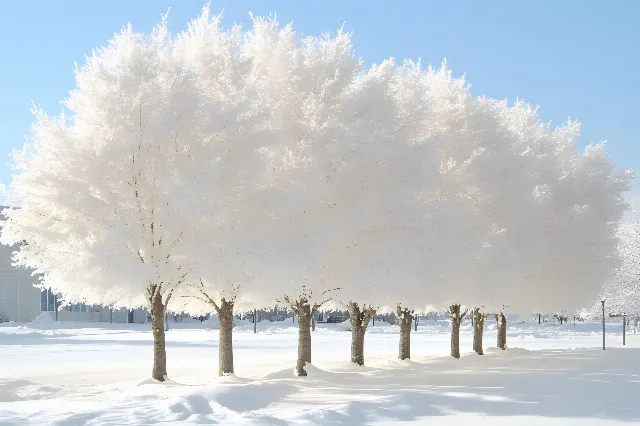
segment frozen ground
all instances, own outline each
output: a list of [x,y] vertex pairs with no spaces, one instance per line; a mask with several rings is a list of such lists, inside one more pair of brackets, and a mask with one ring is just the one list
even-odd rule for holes
[[[365,352],[367,367],[359,368],[349,365],[350,333],[341,330],[342,326],[320,326],[313,334],[313,364],[307,378],[292,377],[296,352],[296,329],[289,323],[259,323],[259,333],[254,335],[249,324],[237,326],[234,337],[236,377],[217,379],[217,331],[199,328],[201,324],[180,324],[167,333],[170,383],[160,385],[146,381],[151,369],[151,334],[148,325],[72,324],[0,324],[0,425],[141,425],[148,424],[355,425],[374,424],[453,425],[457,424],[492,425],[587,425],[632,424],[640,422],[640,333],[628,336],[626,348],[621,345],[620,324],[608,324],[608,350],[602,351],[599,324],[556,325],[514,324],[509,327],[507,352],[488,349],[485,356],[470,355],[471,331],[468,326],[462,330],[461,343],[465,354],[459,361],[447,357],[449,342],[447,322],[422,324],[412,336],[412,362],[401,362],[395,359],[398,340],[397,328],[379,323],[366,335]],[[484,346],[495,346],[495,326],[488,322]]]

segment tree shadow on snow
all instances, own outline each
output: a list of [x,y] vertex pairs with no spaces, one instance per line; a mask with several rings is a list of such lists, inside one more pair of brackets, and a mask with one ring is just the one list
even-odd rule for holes
[[[32,333],[19,335],[3,335],[0,342],[0,346],[16,346],[55,345],[105,345],[138,346],[150,346],[154,344],[151,335],[149,331],[149,339],[126,339],[122,340],[112,339],[98,339],[84,338],[80,335],[66,334],[48,334]],[[167,340],[165,345],[169,348],[176,347],[203,347],[218,348],[218,340],[213,340],[196,342],[180,341],[171,341]]]
[[415,363],[398,363],[396,368],[368,368],[361,374],[336,375],[322,375],[316,378],[311,375],[309,385],[316,387],[315,392],[330,396],[332,405],[312,399],[306,401],[303,395],[295,399],[301,404],[319,405],[305,418],[313,423],[324,423],[352,425],[367,424],[376,420],[414,421],[424,417],[448,415],[454,413],[476,413],[492,416],[522,416],[614,419],[632,422],[640,422],[640,407],[637,403],[637,392],[640,387],[640,349],[610,349],[605,352],[600,350],[550,351],[531,352],[520,350],[502,352],[491,352],[484,356],[468,355],[459,360],[441,358],[427,364]]

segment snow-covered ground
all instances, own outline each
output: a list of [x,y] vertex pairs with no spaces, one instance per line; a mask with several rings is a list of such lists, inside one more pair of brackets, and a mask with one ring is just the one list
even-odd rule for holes
[[[367,334],[365,344],[366,368],[349,365],[350,335],[343,325],[320,325],[313,335],[313,366],[308,367],[308,378],[293,377],[297,338],[295,324],[261,322],[258,333],[253,335],[251,324],[239,324],[234,331],[234,358],[237,377],[217,379],[217,331],[199,323],[175,324],[167,334],[170,383],[158,384],[147,381],[152,366],[150,325],[78,323],[0,324],[0,425],[137,425],[152,424],[353,425],[376,424],[452,425],[456,424],[493,425],[595,425],[640,423],[640,333],[628,335],[626,347],[622,347],[620,324],[608,324],[607,351],[602,351],[599,324],[511,324],[508,330],[508,351],[487,350],[483,357],[471,353],[471,327],[462,327],[461,344],[465,355],[458,361],[447,356],[450,347],[447,322],[425,323],[412,336],[412,361],[396,361],[398,334],[395,327],[379,322]],[[484,346],[495,346],[495,326],[488,321]]]

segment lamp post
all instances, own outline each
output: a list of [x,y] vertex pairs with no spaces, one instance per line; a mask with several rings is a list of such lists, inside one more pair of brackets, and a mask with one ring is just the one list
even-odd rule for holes
[[601,300],[602,308],[602,334],[603,332],[602,339],[603,337],[602,346],[603,350],[605,350],[605,305],[605,300]]

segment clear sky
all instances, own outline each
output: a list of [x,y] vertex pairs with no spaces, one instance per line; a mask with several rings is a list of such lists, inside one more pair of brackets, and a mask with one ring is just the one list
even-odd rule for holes
[[[239,22],[249,25],[248,11],[261,15],[275,13],[282,24],[293,21],[295,30],[304,34],[317,34],[344,26],[353,33],[356,52],[368,65],[389,57],[422,59],[423,63],[440,64],[445,57],[456,75],[465,74],[474,94],[512,100],[520,98],[539,106],[542,119],[559,125],[569,117],[582,121],[582,145],[607,140],[608,151],[621,167],[640,170],[640,145],[636,129],[640,118],[640,86],[636,81],[640,73],[640,0],[547,0],[367,1],[212,0],[212,11],[224,11],[226,25]],[[59,102],[74,85],[73,61],[82,62],[92,48],[102,45],[126,23],[131,22],[136,31],[148,32],[170,6],[169,23],[173,32],[183,29],[189,19],[197,15],[205,0],[117,0],[99,1],[77,0],[0,0],[0,183],[10,183],[10,151],[22,145],[32,120],[30,109],[32,100],[53,114],[62,110]],[[633,195],[640,201],[640,183],[635,181]]]

